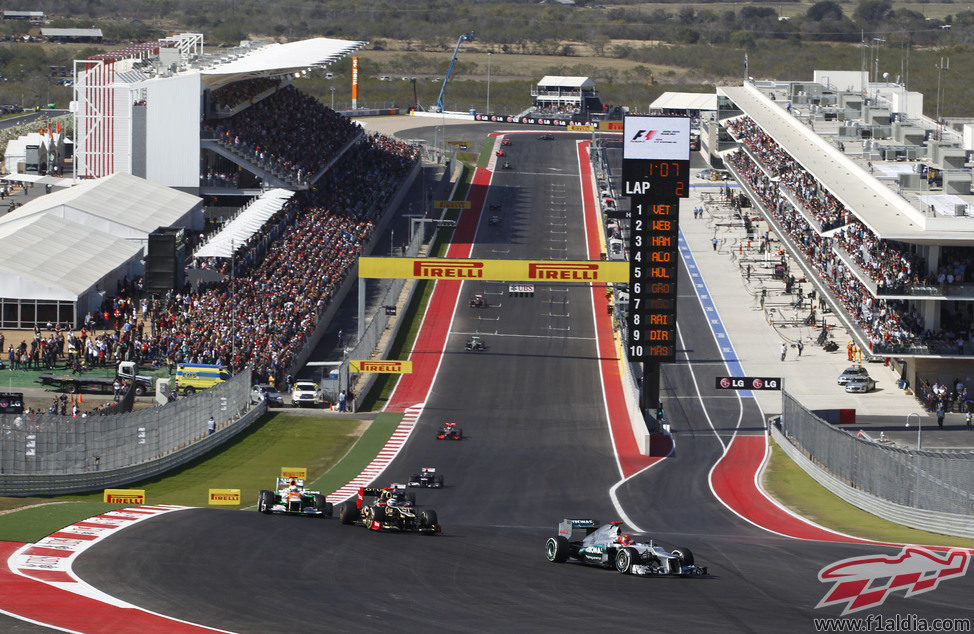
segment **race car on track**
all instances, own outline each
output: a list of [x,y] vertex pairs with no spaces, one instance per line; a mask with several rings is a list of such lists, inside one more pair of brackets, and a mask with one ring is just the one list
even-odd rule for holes
[[465,344],[465,351],[485,351],[487,348],[486,343],[482,339],[482,338],[476,335],[472,335]]
[[445,422],[437,433],[437,439],[462,440],[463,436],[461,427],[460,429],[455,422]]
[[501,217],[498,215],[491,215],[488,219],[488,224],[494,226],[498,225],[501,221]]
[[507,161],[505,161],[502,166],[504,170],[505,169],[511,169],[511,164]]
[[506,156],[506,151],[502,150],[498,150],[494,153],[499,157],[503,157]]
[[510,146],[511,144],[511,140],[506,138],[501,141],[501,145],[504,146]]
[[[707,575],[706,566],[697,566],[689,549],[681,547],[669,551],[653,542],[640,542],[628,534],[622,532],[622,523],[617,521],[601,525],[598,521],[589,519],[565,519],[559,523],[557,536],[548,539],[545,546],[545,556],[552,563],[563,563],[571,558],[585,564],[614,569],[623,574],[669,576]],[[585,534],[580,540],[575,538],[576,530],[584,530]]]
[[500,202],[493,202],[489,203],[489,209],[492,210],[497,210],[501,209],[502,205]]
[[442,474],[437,473],[435,467],[423,467],[419,473],[411,476],[406,486],[411,487],[438,488],[443,488],[443,478]]
[[554,136],[550,133],[546,133],[541,135],[537,138],[540,140],[553,140]]
[[488,306],[487,302],[482,294],[475,294],[469,301],[469,306],[472,308],[484,308]]
[[259,491],[258,500],[258,510],[263,513],[268,514],[280,513],[305,515],[323,517],[330,517],[333,511],[332,504],[326,501],[325,496],[318,491],[306,490],[304,480],[299,478],[293,478],[277,477],[276,491],[264,490]]
[[[360,488],[354,503],[348,500],[339,506],[339,516],[341,523],[346,525],[360,522],[369,529],[374,531],[391,530],[418,532],[425,534],[435,534],[443,532],[433,509],[417,510],[414,496],[405,492],[405,485],[393,483],[390,487],[380,488]],[[369,502],[365,498],[375,498]]]

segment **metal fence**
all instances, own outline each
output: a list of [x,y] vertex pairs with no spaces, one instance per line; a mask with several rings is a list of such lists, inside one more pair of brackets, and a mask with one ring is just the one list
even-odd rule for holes
[[176,451],[207,435],[208,420],[212,415],[219,429],[250,407],[250,372],[245,370],[228,381],[165,405],[116,415],[79,417],[40,414],[31,416],[0,416],[0,474],[73,474],[112,470],[142,463]]
[[[341,389],[348,389],[348,383],[354,383],[349,378],[348,364],[350,360],[370,359],[379,346],[380,339],[388,326],[391,316],[386,314],[384,307],[390,305],[395,306],[406,282],[404,279],[394,279],[391,283],[382,298],[377,305],[374,313],[353,347],[348,349],[335,377],[324,377],[321,382],[322,391],[327,399],[336,403]],[[425,233],[425,224],[421,224],[415,232],[406,248],[405,257],[416,257],[424,243]]]
[[787,392],[783,392],[781,431],[811,461],[849,486],[897,504],[923,510],[974,516],[974,452],[956,450],[932,451],[904,449],[863,439],[848,431],[829,424],[804,407]]

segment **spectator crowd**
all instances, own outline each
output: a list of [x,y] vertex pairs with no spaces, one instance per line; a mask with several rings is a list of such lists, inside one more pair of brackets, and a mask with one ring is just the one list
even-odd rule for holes
[[[750,152],[740,150],[727,157],[812,266],[820,273],[821,277],[857,324],[868,336],[874,354],[893,354],[912,350],[948,354],[963,354],[974,341],[974,325],[963,310],[943,310],[940,329],[927,329],[916,303],[883,299],[872,293],[853,273],[837,253],[842,250],[884,292],[903,290],[927,278],[922,258],[902,244],[880,240],[840,205],[837,216],[812,215],[823,225],[815,228],[783,193],[796,183],[808,183],[805,171],[746,116],[729,127]],[[945,266],[953,274],[954,284],[963,279],[968,268],[961,258],[952,258]],[[830,218],[842,217],[841,229],[830,236],[822,235]],[[810,192],[819,190],[817,185],[812,189],[789,192],[804,203]],[[802,172],[800,176],[780,177],[783,169]],[[821,203],[829,199],[821,196],[812,196]]]
[[361,132],[361,128],[351,120],[328,108],[312,97],[299,92],[292,86],[288,86],[228,119],[203,122],[204,134],[215,135],[218,140],[250,157],[254,162],[268,170],[286,175],[300,183],[306,182],[331,160],[351,140]]

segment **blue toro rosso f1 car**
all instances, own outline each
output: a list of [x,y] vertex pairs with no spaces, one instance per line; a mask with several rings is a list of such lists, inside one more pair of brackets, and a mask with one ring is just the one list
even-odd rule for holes
[[[581,563],[608,568],[615,568],[619,573],[646,576],[682,576],[707,575],[707,567],[696,565],[689,548],[681,547],[668,551],[651,540],[647,542],[638,541],[632,536],[622,532],[622,523],[617,521],[601,525],[598,521],[589,519],[565,519],[559,524],[557,536],[548,539],[545,546],[545,556],[550,562],[561,563],[574,559]],[[579,539],[576,531],[584,531],[584,535]]]

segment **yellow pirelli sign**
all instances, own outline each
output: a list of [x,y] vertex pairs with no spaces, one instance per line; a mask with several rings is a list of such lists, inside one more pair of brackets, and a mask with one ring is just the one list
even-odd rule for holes
[[598,127],[600,131],[623,131],[624,127],[622,121],[599,121]]
[[439,200],[434,202],[434,207],[440,209],[471,209],[471,201],[463,200],[454,201],[450,200]]
[[361,257],[359,261],[359,276],[365,278],[410,279],[442,279],[520,282],[575,282],[620,283],[629,281],[629,263],[624,261],[545,261],[523,260],[492,260],[417,258]]
[[350,372],[371,373],[411,374],[413,370],[411,361],[387,360],[350,360]]
[[208,504],[213,505],[239,505],[241,502],[241,493],[240,489],[208,489]]
[[590,132],[595,129],[593,125],[583,124],[570,124],[566,126],[567,131],[571,131]]
[[302,468],[282,467],[280,477],[285,478],[307,479],[307,468]]
[[105,489],[103,492],[103,501],[106,503],[129,504],[145,504],[146,500],[146,495],[145,490],[123,489]]

